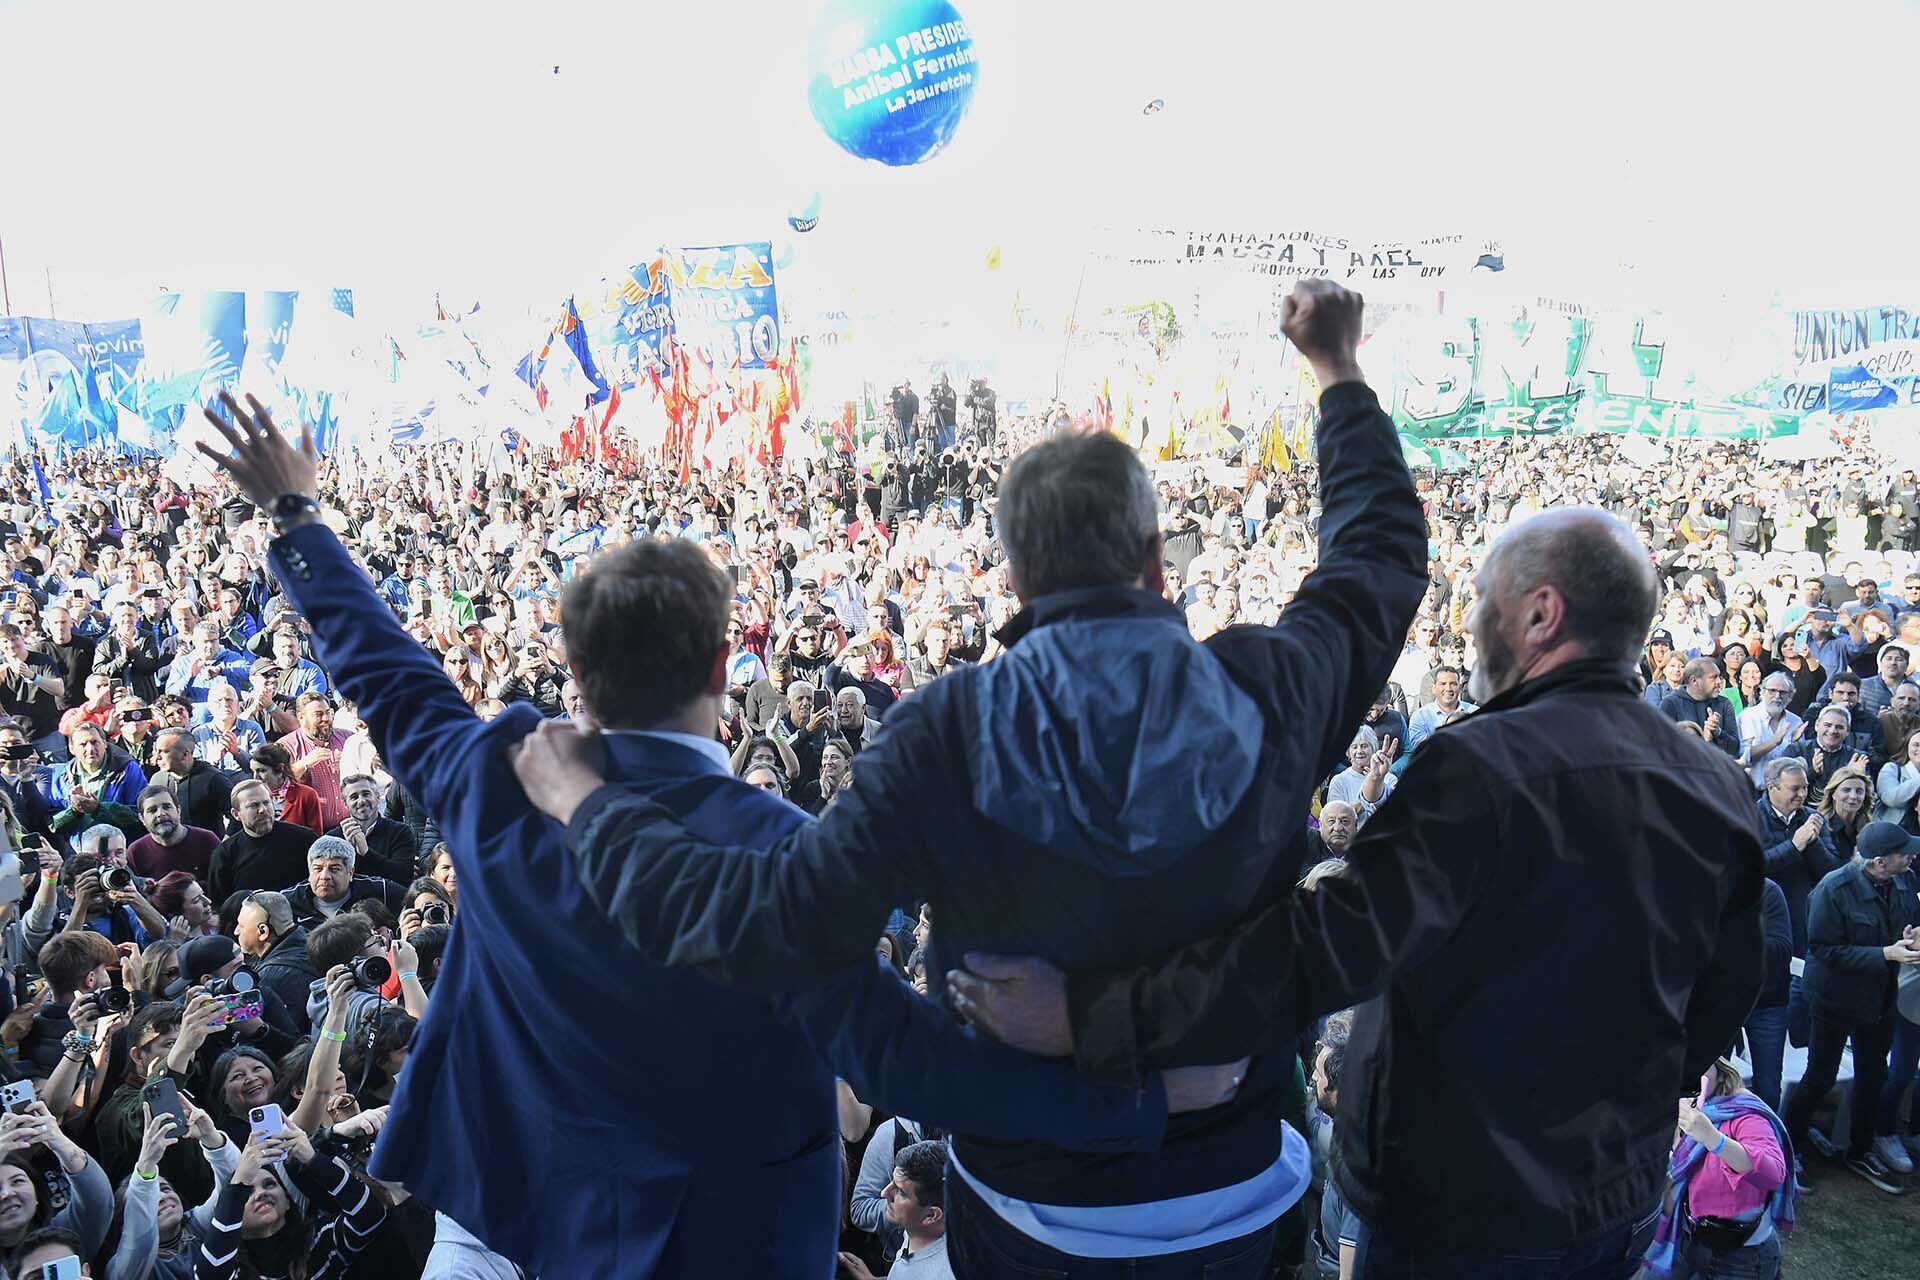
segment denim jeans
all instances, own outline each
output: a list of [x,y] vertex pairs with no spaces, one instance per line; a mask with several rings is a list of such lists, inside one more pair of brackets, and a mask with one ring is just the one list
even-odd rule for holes
[[1777,1113],[1779,1109],[1785,1049],[1788,1031],[1788,1006],[1784,1004],[1765,1008],[1756,1008],[1750,1014],[1745,1027],[1752,1070],[1750,1084],[1752,1091]]
[[979,1199],[962,1178],[953,1175],[946,1181],[948,1258],[956,1280],[1266,1280],[1270,1273],[1277,1223],[1236,1239],[1189,1251],[1133,1259],[1085,1258],[1063,1253],[1037,1241],[1007,1223]]
[[1760,1244],[1716,1252],[1698,1244],[1692,1246],[1687,1256],[1676,1264],[1671,1280],[1776,1280],[1780,1270],[1781,1246],[1776,1234]]
[[1364,1225],[1360,1229],[1353,1274],[1356,1280],[1630,1280],[1638,1274],[1654,1236],[1659,1212],[1657,1205],[1634,1221],[1570,1242],[1558,1250],[1526,1255],[1465,1255],[1432,1249],[1410,1252]]
[[1875,1021],[1860,1021],[1830,1008],[1817,1007],[1812,1010],[1811,1040],[1806,1074],[1789,1093],[1781,1117],[1796,1151],[1804,1150],[1813,1113],[1835,1082],[1843,1049],[1852,1040],[1854,1074],[1849,1101],[1849,1133],[1845,1151],[1848,1156],[1863,1156],[1872,1144],[1875,1114],[1879,1107],[1897,1015],[1891,1010]]
[[1920,1025],[1897,1016],[1886,1082],[1882,1088],[1875,1131],[1880,1135],[1910,1137],[1920,1134],[1920,1091],[1907,1105],[1902,1119],[1902,1096],[1920,1074]]

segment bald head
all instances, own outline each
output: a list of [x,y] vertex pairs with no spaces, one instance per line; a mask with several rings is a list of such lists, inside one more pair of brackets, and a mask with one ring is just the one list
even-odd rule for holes
[[1647,552],[1627,525],[1604,511],[1588,507],[1552,509],[1530,519],[1496,541],[1486,563],[1502,602],[1516,602],[1545,586],[1556,590],[1566,614],[1560,628],[1561,639],[1579,644],[1590,657],[1614,658],[1627,665],[1637,660],[1657,604],[1657,582]]

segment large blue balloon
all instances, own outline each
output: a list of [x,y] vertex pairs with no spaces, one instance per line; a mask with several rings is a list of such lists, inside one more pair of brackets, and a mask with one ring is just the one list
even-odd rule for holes
[[968,26],[949,0],[830,0],[812,34],[808,53],[810,109],[832,140],[854,155],[894,166],[924,162],[951,139],[969,106],[979,73]]

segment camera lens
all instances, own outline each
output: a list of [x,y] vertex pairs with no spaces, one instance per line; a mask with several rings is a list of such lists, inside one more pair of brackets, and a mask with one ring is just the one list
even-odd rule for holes
[[444,904],[434,903],[424,908],[421,914],[424,923],[430,925],[445,925],[448,921],[448,912]]
[[100,992],[102,1006],[107,1013],[125,1012],[131,1006],[131,993],[122,988],[108,987]]
[[110,867],[103,873],[102,882],[105,888],[110,891],[124,891],[132,889],[134,881],[133,873],[125,867]]
[[377,987],[385,984],[392,975],[392,966],[386,958],[377,956],[361,956],[351,962],[349,968],[356,982],[362,986]]

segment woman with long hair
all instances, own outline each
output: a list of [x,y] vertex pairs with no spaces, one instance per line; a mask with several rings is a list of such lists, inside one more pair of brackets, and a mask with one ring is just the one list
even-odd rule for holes
[[898,692],[904,677],[904,665],[899,657],[892,634],[883,628],[878,628],[868,634],[865,641],[870,655],[870,667],[873,677]]
[[443,669],[469,707],[475,706],[486,694],[482,685],[475,675],[477,663],[472,652],[463,645],[455,645],[446,652],[442,660]]
[[1698,1096],[1680,1099],[1676,1139],[1669,1161],[1667,1198],[1645,1266],[1652,1275],[1683,1280],[1688,1277],[1775,1280],[1779,1273],[1780,1237],[1792,1231],[1796,1196],[1791,1146],[1782,1121],[1761,1099],[1745,1088],[1739,1069],[1722,1057],[1703,1076]]
[[504,636],[497,633],[489,633],[482,642],[478,669],[475,673],[487,697],[502,698],[502,690],[516,675],[517,669],[512,650]]
[[1872,820],[1875,807],[1874,789],[1865,769],[1848,765],[1836,771],[1829,780],[1818,807],[1825,823],[1825,831],[1832,839],[1843,858],[1851,858],[1860,830]]
[[[388,1205],[339,1158],[318,1156],[306,1134],[289,1124],[276,1135],[250,1135],[230,1180],[223,1187],[194,1271],[195,1280],[335,1280],[350,1274],[356,1257],[387,1216]],[[308,1208],[303,1213],[288,1192],[297,1186]]]
[[247,1044],[240,1044],[220,1054],[208,1075],[207,1111],[218,1127],[236,1142],[245,1142],[250,1130],[247,1112],[272,1100],[277,1065],[264,1051]]

